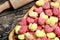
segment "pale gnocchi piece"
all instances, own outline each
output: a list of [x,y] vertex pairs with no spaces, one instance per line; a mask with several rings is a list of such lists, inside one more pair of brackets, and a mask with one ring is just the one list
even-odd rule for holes
[[53,25],[54,27],[57,22],[58,22],[58,18],[53,16],[50,17],[50,18],[46,20],[46,24],[48,24],[53,27]]
[[57,2],[51,2],[51,6],[58,8],[59,8],[59,3]]
[[38,16],[38,13],[36,12],[31,11],[30,13],[29,11],[29,16],[35,18],[39,17]]
[[31,40],[35,39],[34,38],[34,36],[32,35],[28,32],[26,33],[25,34],[26,39]]
[[48,16],[44,14],[46,13],[42,12],[40,15],[40,17],[44,19],[48,19]]
[[16,25],[15,29],[15,33],[18,34],[18,32],[21,28],[21,26],[20,25]]
[[38,6],[40,6],[44,5],[44,0],[40,0],[36,2],[37,7]]
[[37,28],[37,24],[35,23],[31,24],[33,23],[29,24],[29,28],[31,31],[35,31]]
[[35,32],[36,37],[45,37],[46,35],[44,31],[38,30]]
[[59,40],[58,36],[57,38],[56,36],[54,40]]
[[18,39],[23,40],[25,39],[25,35],[23,34],[19,35],[18,34]]
[[55,21],[53,22],[58,22],[58,18],[53,16],[51,16],[50,19],[53,20]]
[[50,20],[50,25],[53,27],[55,24],[56,23],[58,22],[58,18],[53,16],[50,17],[51,22]]
[[51,33],[47,33],[47,37],[50,38],[55,38],[56,36],[56,34],[52,32]]

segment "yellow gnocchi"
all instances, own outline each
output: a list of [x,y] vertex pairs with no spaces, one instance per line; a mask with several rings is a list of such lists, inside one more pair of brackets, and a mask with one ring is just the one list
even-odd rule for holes
[[46,13],[42,12],[40,15],[40,17],[44,19],[48,19],[48,16],[44,14]]
[[37,24],[35,23],[31,24],[33,23],[29,24],[29,28],[31,31],[35,31],[37,28]]
[[23,34],[19,35],[18,34],[18,39],[22,40],[25,39],[25,35]]
[[58,36],[57,38],[56,36],[54,40],[59,40]]
[[15,29],[15,33],[18,34],[18,32],[21,28],[21,26],[20,25],[16,25]]
[[35,32],[36,37],[45,37],[46,35],[44,31],[38,30]]
[[38,6],[40,6],[44,5],[44,0],[40,0],[36,2],[37,7]]
[[56,34],[52,32],[51,33],[47,33],[47,37],[50,38],[55,38],[56,36]]
[[35,18],[37,18],[38,14],[39,13],[35,12],[31,11],[30,13],[29,11],[29,16]]
[[59,8],[59,3],[57,2],[51,2],[51,6],[58,8]]

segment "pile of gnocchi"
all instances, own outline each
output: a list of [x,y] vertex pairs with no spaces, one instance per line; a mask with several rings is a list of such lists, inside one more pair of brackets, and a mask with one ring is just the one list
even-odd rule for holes
[[36,3],[36,8],[32,9],[34,10],[30,12],[29,13],[27,18],[22,18],[20,22],[19,21],[18,26],[17,24],[15,28],[15,32],[18,36],[18,39],[21,40],[60,40],[60,3],[56,2],[51,2],[47,0],[48,1],[42,0],[38,0]]

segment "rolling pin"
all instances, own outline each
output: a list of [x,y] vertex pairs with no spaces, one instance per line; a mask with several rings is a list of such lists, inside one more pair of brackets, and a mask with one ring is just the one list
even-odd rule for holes
[[10,0],[8,1],[7,1],[4,3],[0,5],[0,13],[6,9],[11,8],[11,6],[15,9],[16,9],[32,1],[34,0]]

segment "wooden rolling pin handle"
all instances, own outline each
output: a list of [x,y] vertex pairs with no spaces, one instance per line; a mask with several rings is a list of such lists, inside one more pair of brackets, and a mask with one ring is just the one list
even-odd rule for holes
[[1,5],[0,6],[0,13],[6,9],[10,8],[10,6],[9,1],[7,1]]

